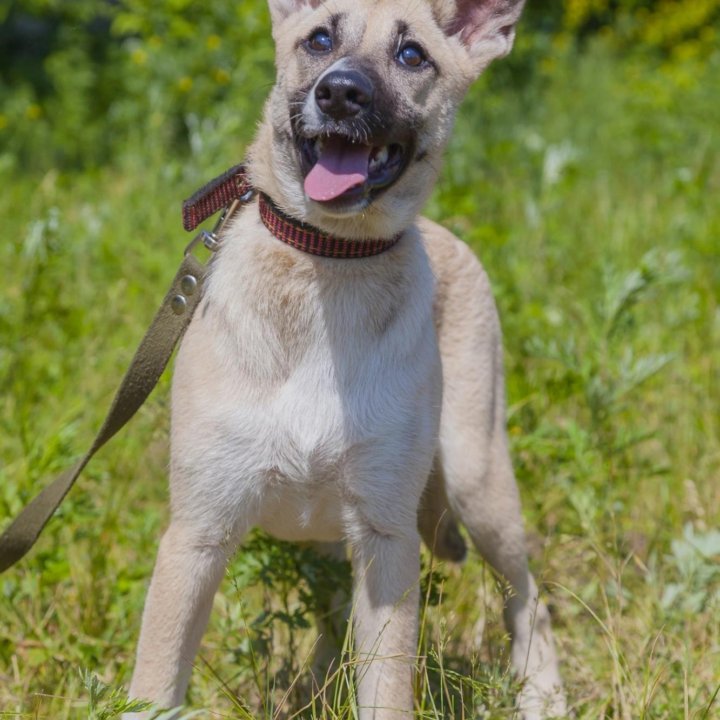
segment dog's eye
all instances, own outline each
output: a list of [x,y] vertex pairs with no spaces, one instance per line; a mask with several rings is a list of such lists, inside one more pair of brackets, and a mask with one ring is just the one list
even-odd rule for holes
[[330,52],[333,48],[333,42],[331,36],[327,31],[321,29],[313,32],[306,42],[305,44],[308,49],[314,53],[325,53]]
[[422,48],[417,43],[409,42],[402,45],[399,50],[396,57],[401,64],[414,68],[418,68],[427,63],[427,58]]

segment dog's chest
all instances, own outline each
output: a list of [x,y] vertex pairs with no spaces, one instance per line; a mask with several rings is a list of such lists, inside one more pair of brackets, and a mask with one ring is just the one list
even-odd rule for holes
[[311,367],[300,366],[260,402],[236,400],[228,413],[218,417],[218,426],[222,427],[221,435],[225,437],[224,447],[218,449],[223,460],[222,471],[240,493],[237,497],[245,497],[256,503],[255,522],[275,536],[289,540],[333,540],[341,535],[346,460],[357,440],[356,432],[345,425],[341,393],[328,386],[318,356],[313,353]]
[[[190,327],[177,363],[173,397],[173,455],[192,456],[182,465],[194,465],[201,456],[204,475],[222,503],[254,502],[265,529],[287,539],[304,539],[304,528],[312,528],[313,539],[332,539],[339,533],[341,509],[348,497],[348,482],[384,455],[393,460],[416,451],[413,442],[433,442],[417,428],[418,419],[431,415],[425,391],[437,367],[437,355],[432,318],[432,278],[422,272],[427,263],[415,261],[421,271],[413,284],[407,279],[407,269],[384,263],[357,265],[322,263],[289,249],[272,247],[236,249],[216,265],[197,319]],[[318,537],[318,527],[326,528],[327,537]],[[193,447],[186,451],[186,437]]]

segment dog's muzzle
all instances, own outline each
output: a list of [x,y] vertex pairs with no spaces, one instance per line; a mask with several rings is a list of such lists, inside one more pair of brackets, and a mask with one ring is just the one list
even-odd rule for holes
[[382,88],[371,74],[353,65],[345,58],[336,63],[322,75],[306,98],[299,122],[294,122],[294,134],[304,181],[305,194],[312,200],[335,208],[356,211],[368,204],[397,180],[405,169],[413,144],[405,128],[399,133],[393,129],[392,112],[383,96]]

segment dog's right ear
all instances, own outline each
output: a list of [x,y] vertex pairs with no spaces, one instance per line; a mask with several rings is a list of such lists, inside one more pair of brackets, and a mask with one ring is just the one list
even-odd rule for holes
[[320,4],[322,0],[268,0],[269,8],[273,25],[277,25],[290,15],[305,7],[316,7]]

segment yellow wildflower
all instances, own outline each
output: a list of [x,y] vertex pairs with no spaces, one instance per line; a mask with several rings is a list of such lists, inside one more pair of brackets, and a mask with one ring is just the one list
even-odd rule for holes
[[177,85],[178,88],[181,92],[186,93],[190,91],[193,85],[193,81],[191,77],[187,76],[183,76],[178,80]]
[[147,61],[147,52],[140,48],[137,48],[132,51],[131,55],[131,59],[134,64],[139,65],[144,65]]
[[42,109],[40,105],[33,103],[28,106],[25,111],[25,115],[27,119],[32,120],[36,120],[40,118],[42,114]]
[[216,68],[213,72],[213,77],[216,83],[221,85],[225,85],[229,83],[230,79],[230,75],[225,69],[221,68]]

